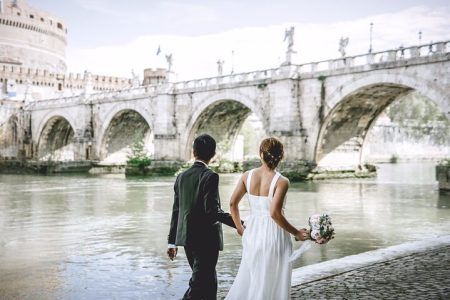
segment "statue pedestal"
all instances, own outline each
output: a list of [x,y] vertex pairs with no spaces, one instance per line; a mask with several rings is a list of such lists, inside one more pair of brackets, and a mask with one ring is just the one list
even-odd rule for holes
[[292,64],[292,58],[293,54],[296,54],[297,52],[291,49],[288,49],[286,53],[286,58],[285,62],[282,63],[281,66],[287,66]]
[[295,75],[295,71],[296,67],[293,65],[289,63],[289,64],[284,63],[280,66],[279,71],[280,69],[279,76],[277,77],[284,78],[290,78]]
[[167,82],[171,83],[176,82],[177,78],[177,74],[176,73],[172,71],[168,71],[166,76],[167,76],[166,78]]

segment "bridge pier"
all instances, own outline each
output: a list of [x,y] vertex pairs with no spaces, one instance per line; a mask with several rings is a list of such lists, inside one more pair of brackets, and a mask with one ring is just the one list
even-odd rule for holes
[[185,159],[180,158],[180,145],[178,137],[176,134],[155,134],[154,139],[154,148],[153,159],[158,160],[165,161],[163,160],[172,161],[179,161]]

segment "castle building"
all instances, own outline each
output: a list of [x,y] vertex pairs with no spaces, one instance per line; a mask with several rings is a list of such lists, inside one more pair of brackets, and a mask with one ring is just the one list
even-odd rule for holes
[[110,91],[132,87],[132,80],[128,78],[122,78],[110,76],[93,75],[87,71],[83,74],[77,74],[67,73],[66,54],[68,28],[62,19],[49,13],[34,8],[28,5],[25,0],[0,0],[0,98],[5,99],[29,101],[67,96],[78,95],[84,92]]

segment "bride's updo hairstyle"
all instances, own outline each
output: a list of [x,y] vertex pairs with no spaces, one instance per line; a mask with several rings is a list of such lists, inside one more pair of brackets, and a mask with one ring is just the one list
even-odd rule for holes
[[270,169],[275,169],[284,156],[283,144],[277,139],[273,137],[271,137],[263,140],[260,145],[260,152],[264,161]]

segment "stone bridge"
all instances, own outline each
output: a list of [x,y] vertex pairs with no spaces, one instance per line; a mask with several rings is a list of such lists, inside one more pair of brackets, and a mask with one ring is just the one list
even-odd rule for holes
[[158,160],[190,160],[192,141],[197,134],[206,132],[211,134],[219,141],[228,141],[233,144],[243,123],[250,114],[254,114],[260,121],[265,135],[278,136],[286,145],[286,161],[304,160],[318,164],[334,151],[346,145],[351,149],[354,165],[362,164],[364,140],[382,111],[398,98],[409,93],[417,92],[429,98],[450,119],[450,41],[442,42],[299,65],[288,65],[273,69],[180,82],[168,82],[156,85],[149,85],[112,92],[86,94],[74,97],[43,100],[20,104],[3,104],[3,124],[11,132],[2,143],[3,150],[8,149],[8,154],[34,159],[124,161],[124,150],[136,141],[143,141],[147,150]]

